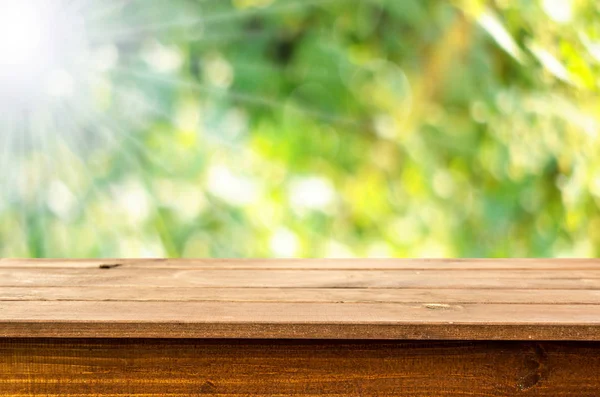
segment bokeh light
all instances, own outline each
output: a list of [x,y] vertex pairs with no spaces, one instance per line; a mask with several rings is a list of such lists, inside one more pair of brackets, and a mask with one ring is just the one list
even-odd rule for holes
[[0,1],[0,237],[0,256],[71,257],[265,257],[276,256],[313,257],[437,257],[598,256],[600,245],[600,3],[589,0],[566,1],[276,0],[171,0],[48,0]]

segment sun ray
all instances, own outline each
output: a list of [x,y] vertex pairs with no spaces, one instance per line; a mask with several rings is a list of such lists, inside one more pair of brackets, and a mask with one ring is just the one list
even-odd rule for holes
[[[141,163],[139,158],[134,153],[124,148],[120,138],[127,135],[113,129],[113,126],[109,119],[101,115],[92,113],[87,109],[81,109],[74,106],[74,112],[79,115],[77,123],[83,128],[86,124],[93,123],[96,127],[96,133],[101,133],[112,146],[109,150],[114,153],[121,153],[126,162],[135,169],[139,180],[144,181],[148,178],[145,175],[148,171]],[[108,202],[115,202],[114,197],[109,196],[108,193],[99,189],[95,186],[95,182],[90,176],[92,191],[98,196],[106,197]],[[142,239],[142,231],[136,229],[137,238],[140,242]],[[113,234],[115,241],[119,241],[119,235],[116,230]],[[152,210],[156,211],[154,200],[150,203],[153,207]],[[145,189],[149,188],[148,184],[145,184]],[[151,198],[154,195],[150,194]]]
[[[259,15],[276,15],[331,3],[347,2],[361,0],[291,0],[282,4],[278,4],[265,7],[258,7],[239,9],[207,15],[199,17],[188,17],[174,21],[155,23],[150,23],[143,25],[129,26],[119,29],[115,29],[108,32],[90,30],[89,35],[90,39],[95,42],[111,42],[128,41],[132,39],[139,39],[143,36],[167,33],[173,30],[187,29],[185,30],[204,28],[212,24],[232,21],[237,19],[251,17]],[[201,39],[201,36],[195,37],[186,37],[190,41]]]
[[209,95],[227,97],[235,101],[266,108],[283,109],[285,108],[289,110],[325,121],[343,125],[358,125],[362,123],[358,120],[353,118],[336,115],[295,104],[283,104],[278,100],[270,98],[265,98],[243,93],[211,86],[191,80],[175,79],[164,76],[139,71],[126,67],[118,67],[115,71],[142,79],[151,81],[156,84],[166,84],[173,87],[182,88]]
[[49,160],[51,150],[48,139],[48,134],[50,127],[44,114],[37,113],[31,116],[31,124],[30,131],[32,132],[29,136],[31,140],[31,145],[32,149],[43,165],[43,169],[36,184],[37,191],[35,195],[36,207],[37,210],[35,215],[36,219],[34,223],[38,234],[37,242],[39,246],[40,253],[39,257],[48,257],[50,253],[48,241],[48,216],[47,212],[48,182],[51,176],[55,174],[55,163]]
[[[137,148],[137,153],[143,155],[144,160],[148,161],[160,167],[162,171],[176,178],[176,174],[167,167],[152,156],[146,153],[146,148],[141,145],[133,138],[123,131],[119,125],[116,125],[113,120],[107,118],[102,115],[97,114],[92,116],[100,123],[105,124],[109,127],[110,134],[114,134],[120,137],[124,137]],[[154,225],[166,251],[171,256],[180,256],[180,253],[171,235],[167,232],[163,216],[156,204],[156,200],[151,200],[150,205],[150,210],[156,221]],[[123,150],[122,146],[117,143],[118,147],[132,166],[136,168],[141,182],[151,197],[156,197],[153,186],[147,175],[148,171],[147,167],[143,164],[139,158],[133,155],[128,151]],[[137,232],[139,236],[141,242],[141,232]],[[112,137],[112,141],[118,141],[116,138]]]
[[93,22],[99,20],[107,19],[113,16],[117,12],[121,10],[126,6],[135,0],[121,0],[119,1],[113,1],[108,4],[105,3],[101,6],[97,5],[94,9],[85,13],[86,21]]
[[[15,128],[13,115],[9,113],[3,117],[0,121],[2,121],[1,133],[2,139],[2,156],[0,159],[0,177],[7,179],[2,185],[3,189],[8,189],[10,178],[14,173],[15,162],[13,158],[14,134],[14,130]],[[1,197],[7,197],[4,193]]]
[[[123,140],[128,142],[133,145],[136,152],[144,155],[144,158],[160,168],[165,174],[173,176],[176,173],[166,165],[147,153],[147,149],[133,136],[126,131],[111,118],[97,111],[99,110],[82,107],[74,103],[72,105],[76,110],[76,114],[84,116],[87,122],[95,124],[94,132],[102,135],[113,147],[121,152],[129,162],[141,171],[145,171],[138,158],[133,156],[132,154],[122,149],[122,144]],[[108,127],[106,128],[97,128],[99,127]]]
[[[161,173],[177,179],[176,166],[149,151],[142,136],[135,134],[152,123],[165,121],[177,129],[177,121],[171,110],[145,98],[138,98],[143,106],[139,110],[103,108],[91,99],[102,84],[106,84],[108,96],[120,104],[122,98],[135,97],[135,88],[127,88],[129,82],[143,92],[148,88],[200,94],[208,101],[218,98],[227,99],[232,108],[239,104],[296,112],[323,121],[345,125],[358,123],[355,119],[300,105],[290,100],[280,100],[213,86],[190,79],[144,72],[136,69],[144,60],[144,44],[150,39],[168,42],[170,33],[185,33],[179,42],[226,43],[241,39],[247,40],[268,35],[267,31],[252,31],[204,32],[199,36],[194,28],[198,26],[214,26],[249,17],[292,14],[308,8],[346,0],[275,1],[268,6],[233,9],[221,8],[220,0],[197,0],[194,4],[219,6],[208,14],[202,14],[199,8],[187,18],[166,19],[166,24],[152,17],[157,12],[120,11],[135,0],[100,2],[93,0],[61,0],[61,11],[76,19],[84,18],[83,28],[63,38],[81,37],[81,43],[58,55],[75,57],[44,66],[44,70],[32,78],[26,73],[21,73],[29,91],[22,101],[32,113],[26,118],[17,107],[9,109],[9,116],[0,115],[2,153],[0,178],[8,181],[1,186],[12,195],[11,209],[20,213],[25,239],[31,252],[40,256],[56,254],[59,250],[52,247],[48,232],[59,218],[48,202],[50,185],[58,178],[70,178],[75,192],[76,208],[83,208],[93,201],[114,200],[109,189],[100,185],[92,167],[84,158],[90,153],[105,151],[129,166],[125,172],[141,181],[151,195],[155,184],[151,178]],[[215,134],[207,134],[201,138],[209,148],[233,152],[235,144]],[[159,220],[162,238],[169,254],[177,254],[179,249],[169,238],[164,220]],[[220,215],[228,222],[237,221],[224,204],[216,201],[210,205],[224,205]],[[99,66],[99,56],[106,48],[113,60]],[[92,224],[94,236],[99,242],[104,232]],[[81,165],[75,160],[73,168],[71,153],[81,158]],[[248,150],[239,150],[239,156],[251,156]],[[155,201],[152,211],[162,217]],[[124,86],[119,86],[118,77],[126,77]],[[185,15],[179,7],[174,14]],[[197,145],[190,150],[206,150]],[[122,39],[134,39],[124,45]],[[147,7],[141,0],[136,5]]]
[[[83,176],[87,184],[87,189],[76,183],[68,185],[70,189],[75,189],[75,198],[82,209],[94,201],[94,197],[97,201],[114,202],[114,198],[109,195],[107,191],[98,187],[96,178],[85,161],[81,162],[82,168],[78,169],[79,174],[71,167],[64,167],[64,169],[74,181]],[[81,120],[81,113],[70,104],[63,106],[63,112],[65,115],[69,114],[77,116],[67,118],[68,122],[73,130],[81,131],[86,129],[83,123],[88,123]],[[91,222],[92,231],[96,237],[96,241],[104,241],[106,233],[112,238],[112,241],[119,241],[119,233],[115,228],[102,229],[105,234],[101,234],[99,229],[95,222]],[[86,138],[80,134],[76,134],[74,145],[82,147],[85,145]],[[63,150],[69,150],[72,155],[77,155],[67,147],[63,147]],[[94,124],[98,123],[97,119],[92,121]],[[103,250],[103,246],[99,246],[99,250]],[[110,150],[108,147],[104,150]]]
[[[167,122],[172,126],[176,126],[177,122],[172,114],[163,109],[161,109],[155,105],[150,102],[146,102],[147,109],[156,117]],[[209,134],[202,136],[202,139],[206,140],[211,143],[215,143],[221,146],[225,146],[229,149],[239,149],[239,147],[233,147],[233,145],[217,138],[216,136]],[[131,94],[122,88],[116,86],[115,90],[125,96],[130,96]],[[247,151],[239,150],[236,154],[246,157],[248,156]]]

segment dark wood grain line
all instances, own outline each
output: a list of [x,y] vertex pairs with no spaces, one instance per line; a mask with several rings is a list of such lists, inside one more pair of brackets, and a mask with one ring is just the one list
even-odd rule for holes
[[144,301],[189,302],[217,301],[228,302],[249,302],[344,303],[427,303],[432,302],[466,304],[470,303],[523,304],[600,304],[600,290],[540,290],[518,289],[495,290],[485,289],[352,289],[302,288],[251,288],[187,287],[142,287],[123,288],[116,285],[97,287],[5,287],[0,289],[0,301],[100,301],[129,302]]
[[600,270],[600,260],[596,259],[180,259],[174,260],[162,259],[11,259],[0,259],[0,268],[16,269],[23,268],[53,268],[58,269],[79,268],[97,268],[103,265],[119,265],[125,268],[138,269],[197,270],[221,270],[225,269],[234,270],[375,270],[459,270],[551,270],[559,272],[577,270]]

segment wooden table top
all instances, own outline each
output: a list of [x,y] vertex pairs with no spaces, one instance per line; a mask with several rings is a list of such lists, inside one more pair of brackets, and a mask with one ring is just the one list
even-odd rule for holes
[[107,338],[208,338],[305,339],[482,340],[600,340],[600,260],[201,260],[28,260],[0,259],[0,337]]

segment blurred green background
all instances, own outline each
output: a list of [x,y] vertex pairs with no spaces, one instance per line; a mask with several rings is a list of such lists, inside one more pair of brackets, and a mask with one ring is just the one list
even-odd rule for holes
[[318,0],[142,0],[117,0],[81,7],[89,35],[89,58],[99,67],[92,83],[86,84],[86,100],[69,100],[41,144],[27,127],[17,134],[28,136],[30,144],[4,146],[0,208],[0,257],[462,257],[599,256],[600,247],[600,3],[594,0]]

